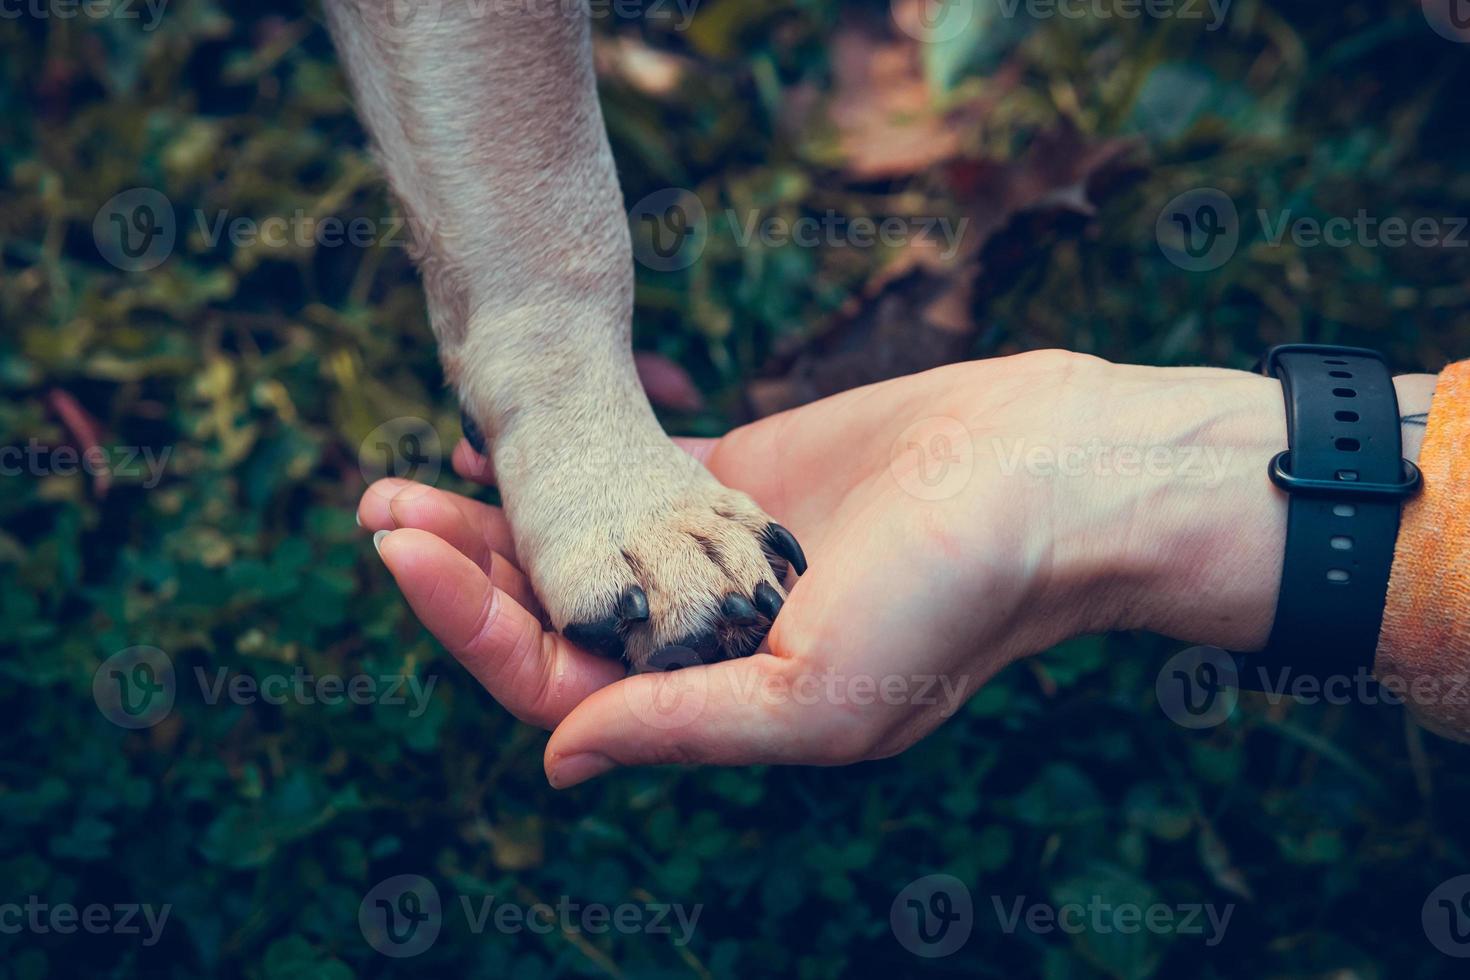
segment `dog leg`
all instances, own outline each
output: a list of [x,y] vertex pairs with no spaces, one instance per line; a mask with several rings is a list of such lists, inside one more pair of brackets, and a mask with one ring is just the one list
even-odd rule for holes
[[781,606],[786,567],[804,568],[797,542],[744,495],[725,488],[666,438],[642,390],[631,357],[632,258],[622,201],[596,95],[587,12],[564,0],[420,0],[410,6],[373,0],[326,0],[328,22],[392,187],[414,226],[431,319],[447,375],[488,448],[522,562],[555,626],[580,645],[643,669],[709,662],[753,653]]

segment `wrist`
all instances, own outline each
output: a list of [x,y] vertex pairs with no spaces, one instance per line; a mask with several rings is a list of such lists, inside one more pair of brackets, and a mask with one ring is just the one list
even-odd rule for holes
[[[1090,629],[1142,629],[1190,642],[1247,652],[1264,648],[1274,624],[1285,552],[1289,498],[1266,477],[1269,460],[1287,446],[1284,401],[1279,381],[1244,372],[1111,366],[1104,403],[1124,408],[1101,423],[1112,442],[1153,454],[1157,465],[1138,474],[1124,473],[1090,481],[1078,506],[1101,516],[1097,532],[1087,544],[1090,553],[1103,555],[1085,582],[1080,608],[1092,610]],[[1405,458],[1417,459],[1435,379],[1427,374],[1397,377]]]
[[1287,446],[1284,403],[1279,382],[1247,372],[1188,368],[1166,369],[1108,365],[1089,423],[1093,439],[1111,451],[1116,464],[1095,470],[1070,488],[1057,565],[1071,569],[1087,631],[1142,629],[1190,642],[1246,651],[1263,647],[1273,625],[1285,548],[1288,499],[1266,477],[1270,458]]

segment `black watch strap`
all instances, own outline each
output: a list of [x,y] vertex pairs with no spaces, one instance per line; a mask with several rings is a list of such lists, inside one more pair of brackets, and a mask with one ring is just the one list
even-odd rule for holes
[[1403,501],[1420,489],[1419,469],[1403,458],[1398,400],[1390,371],[1379,353],[1367,349],[1310,345],[1286,345],[1272,348],[1262,360],[1261,371],[1280,380],[1285,398],[1289,448],[1271,460],[1270,479],[1290,496],[1285,561],[1276,618],[1266,650],[1245,658],[1239,673],[1241,687],[1257,689],[1270,685],[1286,671],[1322,678],[1371,670],[1382,623]]

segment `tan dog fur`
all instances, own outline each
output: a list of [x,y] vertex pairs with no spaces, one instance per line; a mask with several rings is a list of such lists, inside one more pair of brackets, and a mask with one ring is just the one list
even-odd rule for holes
[[487,439],[521,561],[555,626],[606,619],[629,584],[643,585],[651,620],[626,632],[627,659],[640,668],[655,650],[716,627],[721,599],[731,592],[748,597],[762,580],[780,590],[760,537],[772,521],[746,496],[724,487],[669,441],[657,421],[634,371],[630,341],[634,275],[626,217],[596,93],[588,16],[565,0],[325,0],[327,17],[360,110],[395,194],[423,239],[417,243],[431,320],[447,376]]

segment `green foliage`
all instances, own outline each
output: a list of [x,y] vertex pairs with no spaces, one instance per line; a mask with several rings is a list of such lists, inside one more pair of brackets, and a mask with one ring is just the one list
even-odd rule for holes
[[[0,713],[0,902],[169,904],[173,915],[154,946],[135,936],[0,932],[0,976],[350,977],[395,971],[472,976],[840,976],[935,971],[993,977],[1430,976],[1449,971],[1420,928],[1420,904],[1437,883],[1468,868],[1466,751],[1408,729],[1397,709],[1245,703],[1225,725],[1188,733],[1162,715],[1151,692],[1167,643],[1131,635],[1081,641],[1003,673],[934,737],[899,758],[845,770],[624,771],[563,794],[544,785],[541,735],[515,723],[444,655],[406,609],[351,514],[364,484],[359,447],[385,419],[422,418],[448,446],[458,415],[437,366],[407,248],[210,242],[215,218],[305,215],[384,221],[392,215],[317,16],[291,3],[176,0],[151,32],[121,17],[0,19],[0,446],[61,447],[73,440],[53,401],[63,391],[100,421],[103,449],[168,452],[156,480],[145,465],[114,466],[107,493],[45,449],[30,471],[0,477]],[[1062,241],[994,300],[976,355],[1056,345],[1142,362],[1246,365],[1267,342],[1303,339],[1377,344],[1410,369],[1470,354],[1469,249],[1272,246],[1257,215],[1470,215],[1464,112],[1468,51],[1428,31],[1414,2],[1240,0],[1220,32],[1182,21],[1056,19],[935,49],[926,67],[941,92],[977,82],[1007,49],[1019,51],[1028,73],[985,133],[988,151],[1009,158],[1064,105],[1090,135],[1141,135],[1152,157],[1148,179],[1104,209],[1083,241]],[[599,23],[711,66],[665,101],[610,90],[606,111],[629,201],[673,183],[715,200],[791,209],[875,207],[872,188],[844,190],[777,132],[785,92],[827,76],[825,40],[845,14],[830,0],[781,5],[709,0],[687,35],[657,24]],[[716,215],[706,259],[683,273],[641,273],[636,342],[683,364],[713,399],[710,412],[668,420],[686,432],[720,431],[744,381],[782,337],[801,337],[858,292],[884,258],[789,248],[739,250]],[[680,903],[703,911],[687,948],[662,935],[473,930],[464,906],[488,895],[500,903]],[[1179,933],[1001,932],[999,906],[1110,902],[1234,905],[1222,943]],[[1224,189],[1242,214],[1241,253],[1214,273],[1187,273],[1165,260],[1153,236],[1162,203],[1197,185]],[[976,932],[951,960],[920,961],[894,942],[888,906],[910,880],[941,871],[960,877],[975,897]],[[443,933],[417,960],[388,960],[364,941],[358,907],[376,883],[400,873],[428,877],[444,900]],[[166,194],[178,223],[174,254],[152,271],[127,273],[99,255],[92,220],[114,194],[143,186]],[[124,729],[99,713],[92,680],[108,657],[140,644],[165,651],[178,679],[174,709],[150,728]],[[420,705],[209,700],[219,670],[230,679],[290,684],[298,675],[411,679],[428,695]]]

